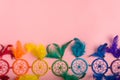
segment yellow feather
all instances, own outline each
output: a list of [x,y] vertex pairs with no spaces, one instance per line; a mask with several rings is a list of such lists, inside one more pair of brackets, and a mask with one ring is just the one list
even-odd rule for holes
[[37,76],[33,75],[24,75],[22,76],[21,76],[17,79],[20,80],[39,80]]
[[40,59],[43,59],[47,54],[46,47],[43,45],[42,44],[38,45],[38,46],[32,43],[29,43],[25,45],[25,47],[27,51],[32,53],[32,54]]

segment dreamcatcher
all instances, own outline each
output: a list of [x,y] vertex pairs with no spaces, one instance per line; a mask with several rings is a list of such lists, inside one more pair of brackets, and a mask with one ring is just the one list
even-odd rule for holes
[[84,58],[78,58],[83,55],[84,55],[85,49],[85,44],[81,42],[78,38],[74,38],[74,42],[75,41],[73,45],[71,47],[72,52],[75,57],[76,57],[72,62],[71,66],[72,72],[76,75],[81,79],[82,78],[86,75],[86,71],[88,70],[88,65],[86,61],[87,60],[82,59]]
[[32,65],[32,69],[33,73],[39,77],[45,75],[47,73],[48,69],[49,69],[48,64],[44,59],[47,53],[46,50],[45,46],[41,44],[37,46],[37,45],[30,43],[29,43],[25,45],[25,47],[27,51],[32,53],[34,56],[38,58],[38,59],[34,61]]
[[1,45],[0,56],[0,79],[4,80],[8,80],[10,78],[6,75],[9,71],[10,67],[8,62],[4,59],[2,59],[3,56],[7,54],[9,54],[13,60],[14,56],[11,50],[9,49],[13,46],[11,45],[6,46],[8,47],[4,47],[1,43],[0,47]]
[[94,54],[93,54],[89,56],[99,57],[93,61],[91,65],[92,70],[94,73],[93,77],[97,80],[105,80],[103,79],[107,80],[104,78],[106,78],[105,74],[108,70],[108,65],[106,61],[107,60],[104,60],[105,55],[106,51],[107,43],[104,44],[99,46],[97,50]]
[[[67,42],[66,44],[62,45],[61,49],[60,46],[57,44],[56,43],[50,44],[47,46],[47,53],[48,51],[47,57],[52,58],[59,59],[55,61],[52,65],[52,70],[53,74],[57,75],[55,76],[60,76],[65,72],[67,72],[69,68],[67,62],[63,60],[62,59],[62,58],[64,54],[65,50],[70,43],[72,41]],[[51,45],[53,45],[54,49],[50,48]]]
[[27,73],[29,69],[29,65],[27,61],[25,59],[21,59],[21,58],[25,53],[25,52],[20,41],[17,41],[16,44],[16,48],[12,47],[12,50],[16,59],[13,64],[12,67],[13,72],[18,76],[19,76],[23,75]]
[[[52,68],[52,71],[54,75],[59,76],[64,78],[64,80],[80,80],[74,75],[69,75],[68,72],[69,67],[66,61],[64,60],[62,60],[62,58],[67,47],[72,41],[72,40],[62,45],[61,47],[57,44],[56,43],[50,44],[47,46],[47,54],[48,52],[47,57],[49,58],[53,58],[58,60],[54,61],[51,68]],[[50,47],[53,46],[53,49]]]
[[116,76],[116,78],[120,78],[120,48],[118,48],[118,36],[115,36],[112,42],[112,44],[109,48],[108,46],[106,50],[109,54],[110,53],[117,59],[113,61],[112,62],[110,66],[110,69],[114,76]]

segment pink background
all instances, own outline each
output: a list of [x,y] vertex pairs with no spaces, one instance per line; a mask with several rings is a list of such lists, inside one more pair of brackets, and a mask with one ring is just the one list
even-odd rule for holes
[[[85,58],[86,60],[90,60],[87,62],[90,64],[93,58],[88,58],[88,54],[89,56],[94,50],[97,46],[105,42],[109,42],[114,36],[118,34],[119,36],[120,26],[120,1],[118,0],[0,0],[0,43],[6,45],[10,43],[15,44],[16,40],[21,40],[22,43],[33,42],[37,44],[42,43],[46,45],[55,42],[59,44],[62,44],[76,37],[80,38],[81,40],[85,42],[87,46]],[[55,80],[57,79],[62,80],[62,78],[57,77],[53,75],[51,71],[48,71],[48,72],[45,76],[41,77],[41,80]],[[66,51],[64,58],[69,64],[69,66],[71,62],[74,58],[71,54],[68,48],[68,52]],[[85,80],[93,74],[91,74],[92,72],[90,67],[86,76],[83,80]],[[11,77],[11,80],[15,77],[15,74],[9,74],[13,72],[11,71],[7,74]],[[34,61],[35,59],[31,55],[27,55],[26,58],[32,57]],[[54,61],[50,59],[51,61],[48,61],[49,65]],[[107,55],[109,56],[107,60],[110,61],[109,57],[113,57],[111,55]],[[8,58],[5,59],[9,60]],[[48,60],[50,60],[49,59],[45,59]]]

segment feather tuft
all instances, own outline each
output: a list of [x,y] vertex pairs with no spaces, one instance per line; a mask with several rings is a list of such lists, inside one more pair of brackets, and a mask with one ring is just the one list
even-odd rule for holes
[[25,47],[26,51],[31,52],[33,55],[42,60],[44,58],[46,58],[44,57],[48,54],[47,53],[45,46],[41,44],[40,45],[36,45],[32,43],[29,43],[25,45]]
[[0,76],[0,80],[9,80],[9,77],[4,75],[5,76]]
[[79,80],[79,78],[77,76],[68,74],[67,72],[64,72],[61,77],[65,79],[63,80]]
[[115,58],[119,58],[120,56],[120,48],[116,48],[118,47],[118,36],[119,35],[115,36],[112,42],[112,45],[111,46],[106,48],[106,50],[107,52],[112,54]]
[[72,52],[75,57],[79,57],[83,55],[84,55],[85,51],[85,44],[78,39],[79,38],[74,38],[74,42],[75,41],[73,45],[71,47]]
[[98,47],[96,52],[89,56],[101,57],[99,58],[104,58],[105,56],[106,51],[107,43],[103,43],[105,44],[101,45]]
[[35,75],[23,75],[18,78],[15,79],[17,80],[39,80],[37,76]]
[[17,48],[13,47],[10,49],[12,50],[15,57],[16,58],[21,58],[25,53],[25,52],[20,41],[17,41],[16,43],[16,47]]
[[[64,55],[65,51],[68,46],[72,41],[72,40],[62,45],[61,47],[57,44],[56,43],[50,44],[47,46],[47,53],[48,53],[46,57],[50,58],[61,59],[62,59],[63,55]],[[54,47],[54,49],[51,49],[50,46],[53,45]]]

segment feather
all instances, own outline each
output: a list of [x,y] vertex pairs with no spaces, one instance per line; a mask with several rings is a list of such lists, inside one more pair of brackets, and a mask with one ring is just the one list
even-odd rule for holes
[[44,58],[45,58],[45,57],[47,54],[45,46],[41,44],[40,45],[36,45],[32,43],[29,43],[25,45],[25,47],[27,51],[32,53],[33,55],[41,60]]
[[117,49],[116,53],[112,54],[115,58],[119,58],[120,56],[120,48],[118,49]]
[[63,80],[79,80],[77,76],[73,75],[69,75],[67,72],[64,72],[61,77],[65,79]]
[[74,38],[74,42],[75,41],[73,45],[71,47],[72,52],[75,57],[79,57],[83,55],[84,55],[85,51],[85,44],[78,39],[79,38]]
[[107,47],[106,51],[113,54],[116,53],[118,44],[118,36],[119,35],[115,36],[112,42],[112,44],[109,49],[109,47]]
[[101,57],[99,58],[104,58],[105,56],[106,51],[107,43],[103,43],[105,44],[101,45],[98,47],[96,52],[89,56]]
[[79,75],[79,79],[81,79],[85,77],[86,73],[81,73],[83,74]]
[[110,49],[108,46],[106,49],[107,52],[112,54],[115,58],[119,58],[120,56],[120,48],[117,48],[118,44],[118,36],[119,35],[115,36],[112,42],[112,46],[111,44]]
[[[58,59],[62,59],[63,56],[65,51],[68,46],[72,41],[72,40],[62,45],[61,47],[57,44],[56,43],[50,44],[47,46],[47,53],[48,53],[46,57]],[[50,47],[50,45],[53,45],[54,46],[54,50],[53,51]]]
[[0,76],[0,80],[9,80],[9,77],[5,75],[4,76]]
[[3,56],[9,54],[13,60],[14,56],[14,55],[11,49],[12,45],[10,45],[10,44],[5,47],[1,44],[0,56],[2,57]]
[[61,53],[61,59],[63,56],[65,51],[68,46],[73,40],[70,41],[62,45],[60,55]]
[[96,80],[103,80],[104,75],[102,74],[93,74],[93,78]]
[[12,47],[11,50],[13,51],[15,58],[21,58],[25,53],[25,52],[20,41],[17,41],[16,44],[16,48]]
[[35,75],[23,75],[18,78],[15,80],[39,80],[37,76]]
[[36,45],[32,43],[28,43],[24,45],[25,50],[28,52],[32,52],[32,50],[36,48]]
[[4,51],[3,53],[4,55],[9,54],[13,60],[14,57],[15,59],[15,57],[12,50],[11,51],[12,45],[7,45],[7,46]]
[[117,77],[113,75],[107,75],[109,76],[105,76],[105,80],[120,80],[116,78]]
[[61,57],[59,53],[60,53],[59,49],[60,51],[60,47],[55,43],[52,45],[54,46],[54,50],[53,51],[50,47],[51,44],[50,43],[47,47],[47,53],[48,53],[46,57],[51,58],[60,59]]

